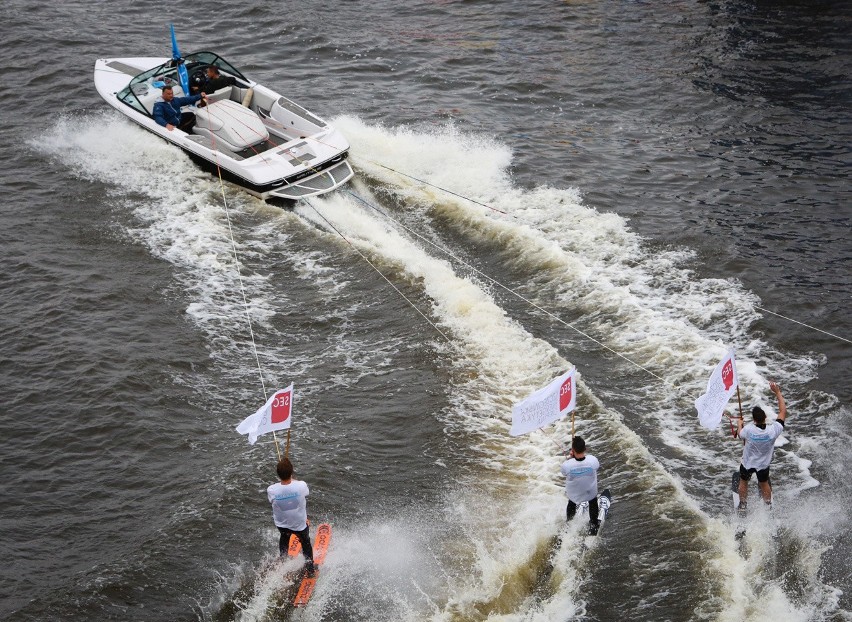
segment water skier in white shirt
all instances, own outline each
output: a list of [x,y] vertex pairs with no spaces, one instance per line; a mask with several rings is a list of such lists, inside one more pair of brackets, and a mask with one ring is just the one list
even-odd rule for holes
[[574,517],[578,505],[584,502],[588,502],[589,516],[589,535],[597,535],[599,524],[598,517],[599,513],[597,479],[597,472],[600,467],[598,459],[592,455],[587,455],[585,441],[580,436],[575,436],[572,440],[572,447],[568,455],[568,459],[561,466],[561,473],[566,477],[565,488],[569,500],[566,510],[567,521],[571,521]]
[[309,494],[309,489],[307,483],[292,478],[293,467],[291,462],[288,458],[284,458],[277,463],[277,473],[281,482],[270,485],[267,490],[268,498],[272,506],[274,522],[280,533],[279,550],[281,556],[286,556],[289,547],[290,535],[295,534],[298,538],[302,546],[302,551],[306,561],[306,569],[309,575],[314,573],[313,553],[307,521],[306,506],[306,498]]
[[779,412],[776,420],[768,425],[766,421],[766,413],[757,405],[752,410],[753,422],[743,427],[743,419],[739,416],[737,427],[737,437],[744,440],[743,456],[740,467],[740,479],[738,492],[740,499],[740,510],[745,511],[748,488],[748,482],[754,472],[757,476],[758,486],[763,500],[767,505],[771,505],[772,490],[769,478],[769,468],[774,452],[774,442],[784,431],[786,412],[786,405],[779,386],[774,382],[770,382],[770,389],[776,395],[779,405]]

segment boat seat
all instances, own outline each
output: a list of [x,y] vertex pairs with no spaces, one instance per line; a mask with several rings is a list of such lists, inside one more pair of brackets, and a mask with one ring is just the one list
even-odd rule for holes
[[260,118],[252,111],[231,100],[224,99],[209,104],[208,106],[196,109],[196,123],[193,129],[194,134],[210,138],[218,146],[224,146],[231,151],[238,152],[263,142],[269,139],[269,135]]
[[233,87],[231,86],[227,86],[207,95],[207,102],[212,103],[225,99],[230,99],[232,93]]

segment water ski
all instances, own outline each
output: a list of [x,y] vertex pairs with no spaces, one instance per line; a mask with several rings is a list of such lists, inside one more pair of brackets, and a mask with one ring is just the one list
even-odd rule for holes
[[[291,534],[288,545],[288,558],[294,558],[301,554],[302,554],[302,549],[301,542],[296,534]],[[310,526],[310,521],[308,520],[306,525]]]
[[605,489],[599,496],[598,500],[599,506],[599,515],[600,525],[599,532],[603,525],[606,520],[612,502],[612,498],[609,489]]
[[[612,502],[612,498],[609,489],[606,489],[598,495],[598,503],[599,511],[598,518],[599,524],[597,533],[588,535],[599,535],[602,528],[606,520]],[[579,506],[579,514],[588,514],[588,502],[582,502]]]
[[288,558],[294,558],[302,553],[302,549],[300,540],[295,534],[291,534],[288,547]]
[[[311,576],[306,576],[302,579],[293,602],[294,607],[302,607],[308,604],[315,586],[320,567],[323,562],[329,546],[331,535],[331,524],[325,523],[318,526],[313,545],[315,571]],[[291,538],[288,556],[293,549],[293,538]],[[297,538],[298,550],[296,554],[302,550]]]
[[[732,499],[735,512],[740,519],[744,518],[746,513],[746,503],[741,503],[739,493],[740,474],[738,470],[733,472],[731,483]],[[735,532],[735,540],[741,540],[745,534],[745,526],[742,524],[737,524]]]

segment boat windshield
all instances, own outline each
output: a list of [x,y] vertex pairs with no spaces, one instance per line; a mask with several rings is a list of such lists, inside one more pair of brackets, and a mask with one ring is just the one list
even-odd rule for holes
[[185,59],[188,71],[190,71],[197,66],[203,65],[204,66],[213,65],[217,66],[220,70],[241,80],[247,81],[247,78],[236,68],[224,59],[216,54],[208,51],[202,51],[187,55]]
[[172,61],[168,62],[141,73],[134,77],[124,89],[118,93],[117,98],[124,103],[141,112],[150,116],[150,113],[143,104],[140,98],[148,93],[149,89],[149,82],[153,80],[158,80],[170,84],[178,84],[179,80],[177,70]]
[[[180,84],[176,66],[173,60],[169,60],[168,62],[148,70],[134,77],[124,89],[118,93],[117,98],[124,103],[150,117],[150,113],[139,98],[148,93],[150,84],[154,81],[161,81],[169,85],[176,85]],[[215,65],[222,71],[239,79],[247,82],[248,80],[238,69],[216,54],[208,51],[203,51],[187,55],[184,59],[185,66],[190,76],[196,68]]]

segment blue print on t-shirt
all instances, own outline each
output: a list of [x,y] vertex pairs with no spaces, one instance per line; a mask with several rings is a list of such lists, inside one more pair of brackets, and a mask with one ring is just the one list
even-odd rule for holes
[[299,496],[299,492],[292,492],[294,493],[290,493],[283,495],[278,495],[272,498],[275,499],[273,500],[280,501],[295,498]]

